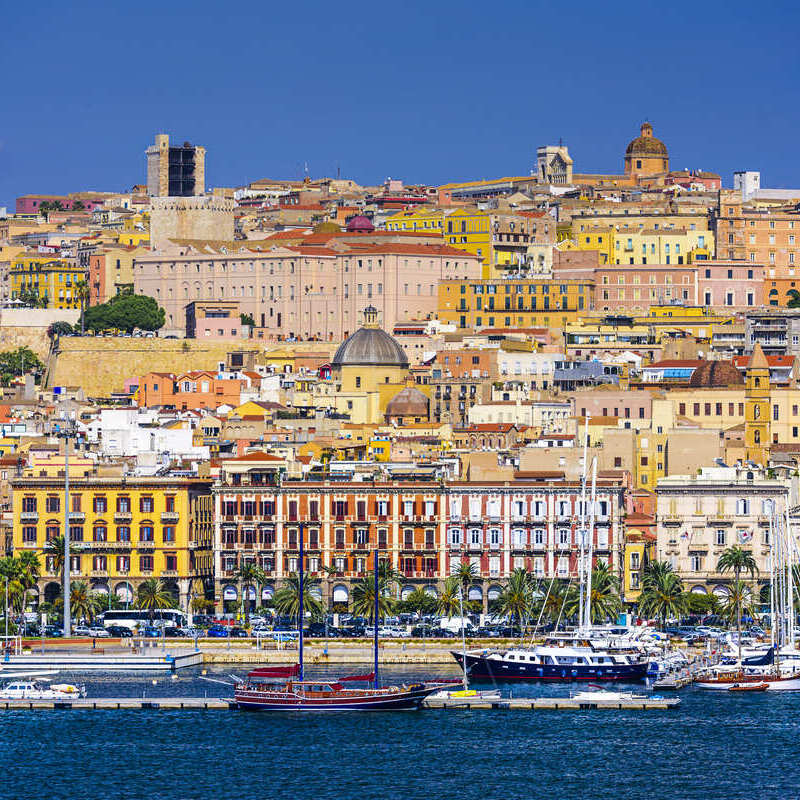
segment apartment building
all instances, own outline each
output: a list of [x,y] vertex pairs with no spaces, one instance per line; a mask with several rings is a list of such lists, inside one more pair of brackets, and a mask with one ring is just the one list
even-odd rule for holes
[[[211,586],[213,525],[210,480],[185,478],[97,477],[88,474],[81,477],[71,477],[69,499],[69,531],[72,544],[70,570],[73,581],[82,580],[88,583],[91,591],[106,595],[112,593],[122,602],[133,603],[138,585],[148,578],[160,578],[185,610],[194,596],[203,597],[205,590]],[[48,543],[64,533],[65,518],[62,458],[61,475],[27,475],[10,478],[13,508],[13,546],[15,552],[32,551],[40,556],[42,572],[35,589],[39,601],[53,602],[61,594],[60,573],[47,548]]]
[[[402,574],[401,597],[419,587],[437,595],[445,578],[465,560],[474,564],[478,578],[469,595],[485,605],[500,593],[502,582],[514,568],[527,568],[540,578],[576,576],[578,545],[576,530],[580,498],[580,483],[563,481],[563,473],[522,474],[513,483],[408,481],[361,483],[280,480],[285,464],[273,456],[256,453],[223,462],[220,484],[214,488],[217,596],[219,602],[240,600],[242,590],[234,579],[238,565],[248,561],[260,564],[269,578],[260,599],[269,599],[282,579],[299,568],[299,535],[303,535],[307,570],[323,579],[318,594],[333,603],[348,603],[353,583],[370,572],[374,550]],[[611,478],[598,479],[595,545],[596,560],[605,560],[615,569],[620,567],[623,496],[624,488]],[[245,587],[246,597],[254,598],[254,587]],[[333,576],[322,573],[322,567],[334,567]]]
[[692,475],[677,475],[661,478],[657,484],[657,558],[670,562],[690,592],[714,594],[724,601],[734,576],[730,573],[722,573],[716,568],[719,557],[726,548],[736,545],[748,550],[753,556],[758,568],[758,584],[768,583],[770,546],[770,518],[774,509],[778,515],[784,515],[789,496],[788,487],[779,480],[768,477],[765,471],[751,466],[738,467],[707,467]]

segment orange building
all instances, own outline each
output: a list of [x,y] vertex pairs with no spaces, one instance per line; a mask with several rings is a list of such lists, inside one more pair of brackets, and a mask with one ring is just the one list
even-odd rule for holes
[[215,371],[192,371],[178,374],[172,373],[154,372],[148,373],[140,378],[137,396],[138,406],[143,407],[165,407],[183,410],[190,409],[198,410],[205,409],[214,410],[223,405],[239,406],[241,397],[241,392],[245,380],[218,378]]

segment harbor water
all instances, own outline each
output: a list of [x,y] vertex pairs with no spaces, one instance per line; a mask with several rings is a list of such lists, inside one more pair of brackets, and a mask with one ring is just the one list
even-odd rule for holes
[[[367,714],[264,714],[227,711],[0,711],[0,770],[3,798],[100,798],[156,800],[279,797],[321,800],[358,797],[409,800],[436,798],[483,800],[525,798],[685,798],[689,799],[788,798],[800,795],[800,765],[797,758],[800,724],[800,693],[731,695],[690,689],[681,692],[682,706],[678,711],[502,711],[457,709]],[[89,675],[85,681],[89,697],[229,697],[233,688],[201,679],[198,669],[177,676]],[[569,685],[503,685],[514,697],[569,695]],[[384,683],[423,678],[418,668],[394,667],[383,672]],[[457,677],[457,670],[441,666],[424,672],[424,677]],[[207,677],[226,682],[236,668],[217,667]],[[309,670],[309,677],[324,677],[325,670]]]

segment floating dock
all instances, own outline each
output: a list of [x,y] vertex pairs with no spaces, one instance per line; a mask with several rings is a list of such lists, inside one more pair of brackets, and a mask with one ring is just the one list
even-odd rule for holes
[[433,709],[488,709],[511,710],[605,710],[669,710],[677,708],[680,704],[679,698],[665,698],[655,697],[614,700],[603,699],[591,700],[567,697],[559,698],[523,698],[488,700],[476,697],[473,701],[471,698],[428,698],[425,702],[425,707]]
[[[680,700],[676,698],[649,698],[617,701],[586,701],[565,697],[556,698],[504,699],[488,701],[480,698],[429,699],[423,704],[428,709],[561,710],[666,710],[678,708]],[[73,700],[0,700],[0,710],[205,710],[237,710],[237,704],[233,699],[186,697],[160,698],[77,698]]]
[[74,672],[93,671],[124,672],[132,671],[163,672],[173,672],[183,668],[201,665],[203,661],[203,654],[199,651],[179,653],[141,653],[93,654],[89,652],[82,654],[53,652],[42,654],[33,653],[18,655],[10,655],[0,658],[0,680],[4,670],[58,670]]

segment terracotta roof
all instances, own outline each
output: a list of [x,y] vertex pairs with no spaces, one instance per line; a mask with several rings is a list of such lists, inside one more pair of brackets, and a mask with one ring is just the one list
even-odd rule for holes
[[[766,355],[767,364],[771,367],[791,367],[796,357],[788,355]],[[745,355],[735,356],[731,359],[737,368],[745,368],[749,365],[750,357]]]
[[285,459],[262,452],[255,452],[244,455],[224,460],[228,461],[245,462],[268,462],[272,461],[277,462],[283,462]]

